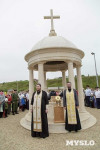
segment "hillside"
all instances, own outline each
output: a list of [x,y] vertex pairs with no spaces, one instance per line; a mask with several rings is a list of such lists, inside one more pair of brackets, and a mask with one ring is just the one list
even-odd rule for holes
[[[0,83],[0,89],[3,89],[1,90],[6,91],[10,89],[17,89],[18,87],[18,91],[24,91],[28,90],[29,85],[29,81],[27,80],[23,81],[16,81],[12,82]],[[94,76],[82,76],[83,86],[85,89],[87,84],[90,85],[91,88],[95,88],[96,86],[96,77]],[[50,87],[61,87],[62,85],[62,78],[60,77],[61,78],[49,79],[47,81],[47,86]],[[99,86],[100,84],[100,75],[99,77]],[[77,80],[75,76],[75,81],[77,84]],[[34,81],[35,86],[36,85],[36,81]],[[66,78],[66,81],[68,81],[68,78]],[[76,87],[77,89],[77,85],[76,83]]]

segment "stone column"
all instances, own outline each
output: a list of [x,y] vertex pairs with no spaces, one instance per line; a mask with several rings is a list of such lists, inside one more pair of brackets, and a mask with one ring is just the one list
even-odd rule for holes
[[32,95],[34,91],[34,84],[33,80],[34,82],[33,77],[33,70],[29,69],[29,108],[30,110],[30,106]]
[[47,84],[46,75],[46,71],[44,71],[44,90],[47,91]]
[[75,88],[75,84],[74,75],[73,66],[73,62],[69,61],[71,62],[68,62],[68,74],[69,80],[72,84],[72,88],[76,89]]
[[81,70],[81,65],[77,66],[76,70],[77,68],[77,80],[78,92],[79,106],[79,111],[82,112],[86,111],[84,105],[84,98],[83,87],[82,83]]
[[39,63],[38,66],[38,81],[41,85],[41,89],[44,90],[44,64],[43,63]]
[[62,71],[62,85],[65,90],[66,87],[66,71]]

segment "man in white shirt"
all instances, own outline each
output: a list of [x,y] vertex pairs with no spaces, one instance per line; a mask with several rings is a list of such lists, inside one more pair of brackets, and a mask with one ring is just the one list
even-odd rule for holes
[[100,109],[100,91],[99,87],[96,87],[95,96],[97,105],[97,109]]
[[86,95],[85,102],[85,106],[90,107],[90,102],[91,90],[89,86],[90,85],[87,85],[87,89],[85,91],[85,97]]

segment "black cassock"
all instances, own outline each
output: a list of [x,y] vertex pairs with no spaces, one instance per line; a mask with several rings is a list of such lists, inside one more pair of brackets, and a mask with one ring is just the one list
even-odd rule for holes
[[[66,107],[66,115],[65,125],[65,129],[69,131],[76,131],[81,130],[81,125],[78,111],[77,107],[76,109],[76,116],[77,124],[68,124],[68,114],[67,109],[66,105],[67,106],[66,92],[66,90],[64,90],[63,97],[63,103],[64,107]],[[78,98],[76,90],[74,90],[74,96],[75,102],[75,106],[79,106]],[[71,90],[72,89],[68,89],[70,93]]]
[[[48,124],[47,113],[45,112],[46,108],[46,106],[48,103],[47,93],[46,92],[42,90],[42,94],[41,107],[41,114],[42,128],[42,132],[39,132],[33,131],[34,127],[33,118],[33,114],[32,112],[31,126],[31,136],[34,137],[39,137],[44,138],[49,136],[48,128]],[[34,101],[34,96],[36,92],[34,92],[32,96],[31,105],[33,105]],[[41,91],[37,91],[37,94],[41,93],[39,92]]]

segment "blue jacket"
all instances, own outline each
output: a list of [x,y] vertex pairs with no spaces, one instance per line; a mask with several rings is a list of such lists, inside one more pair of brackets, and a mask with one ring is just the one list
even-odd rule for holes
[[21,100],[21,104],[24,105],[26,104],[25,99],[23,97]]

